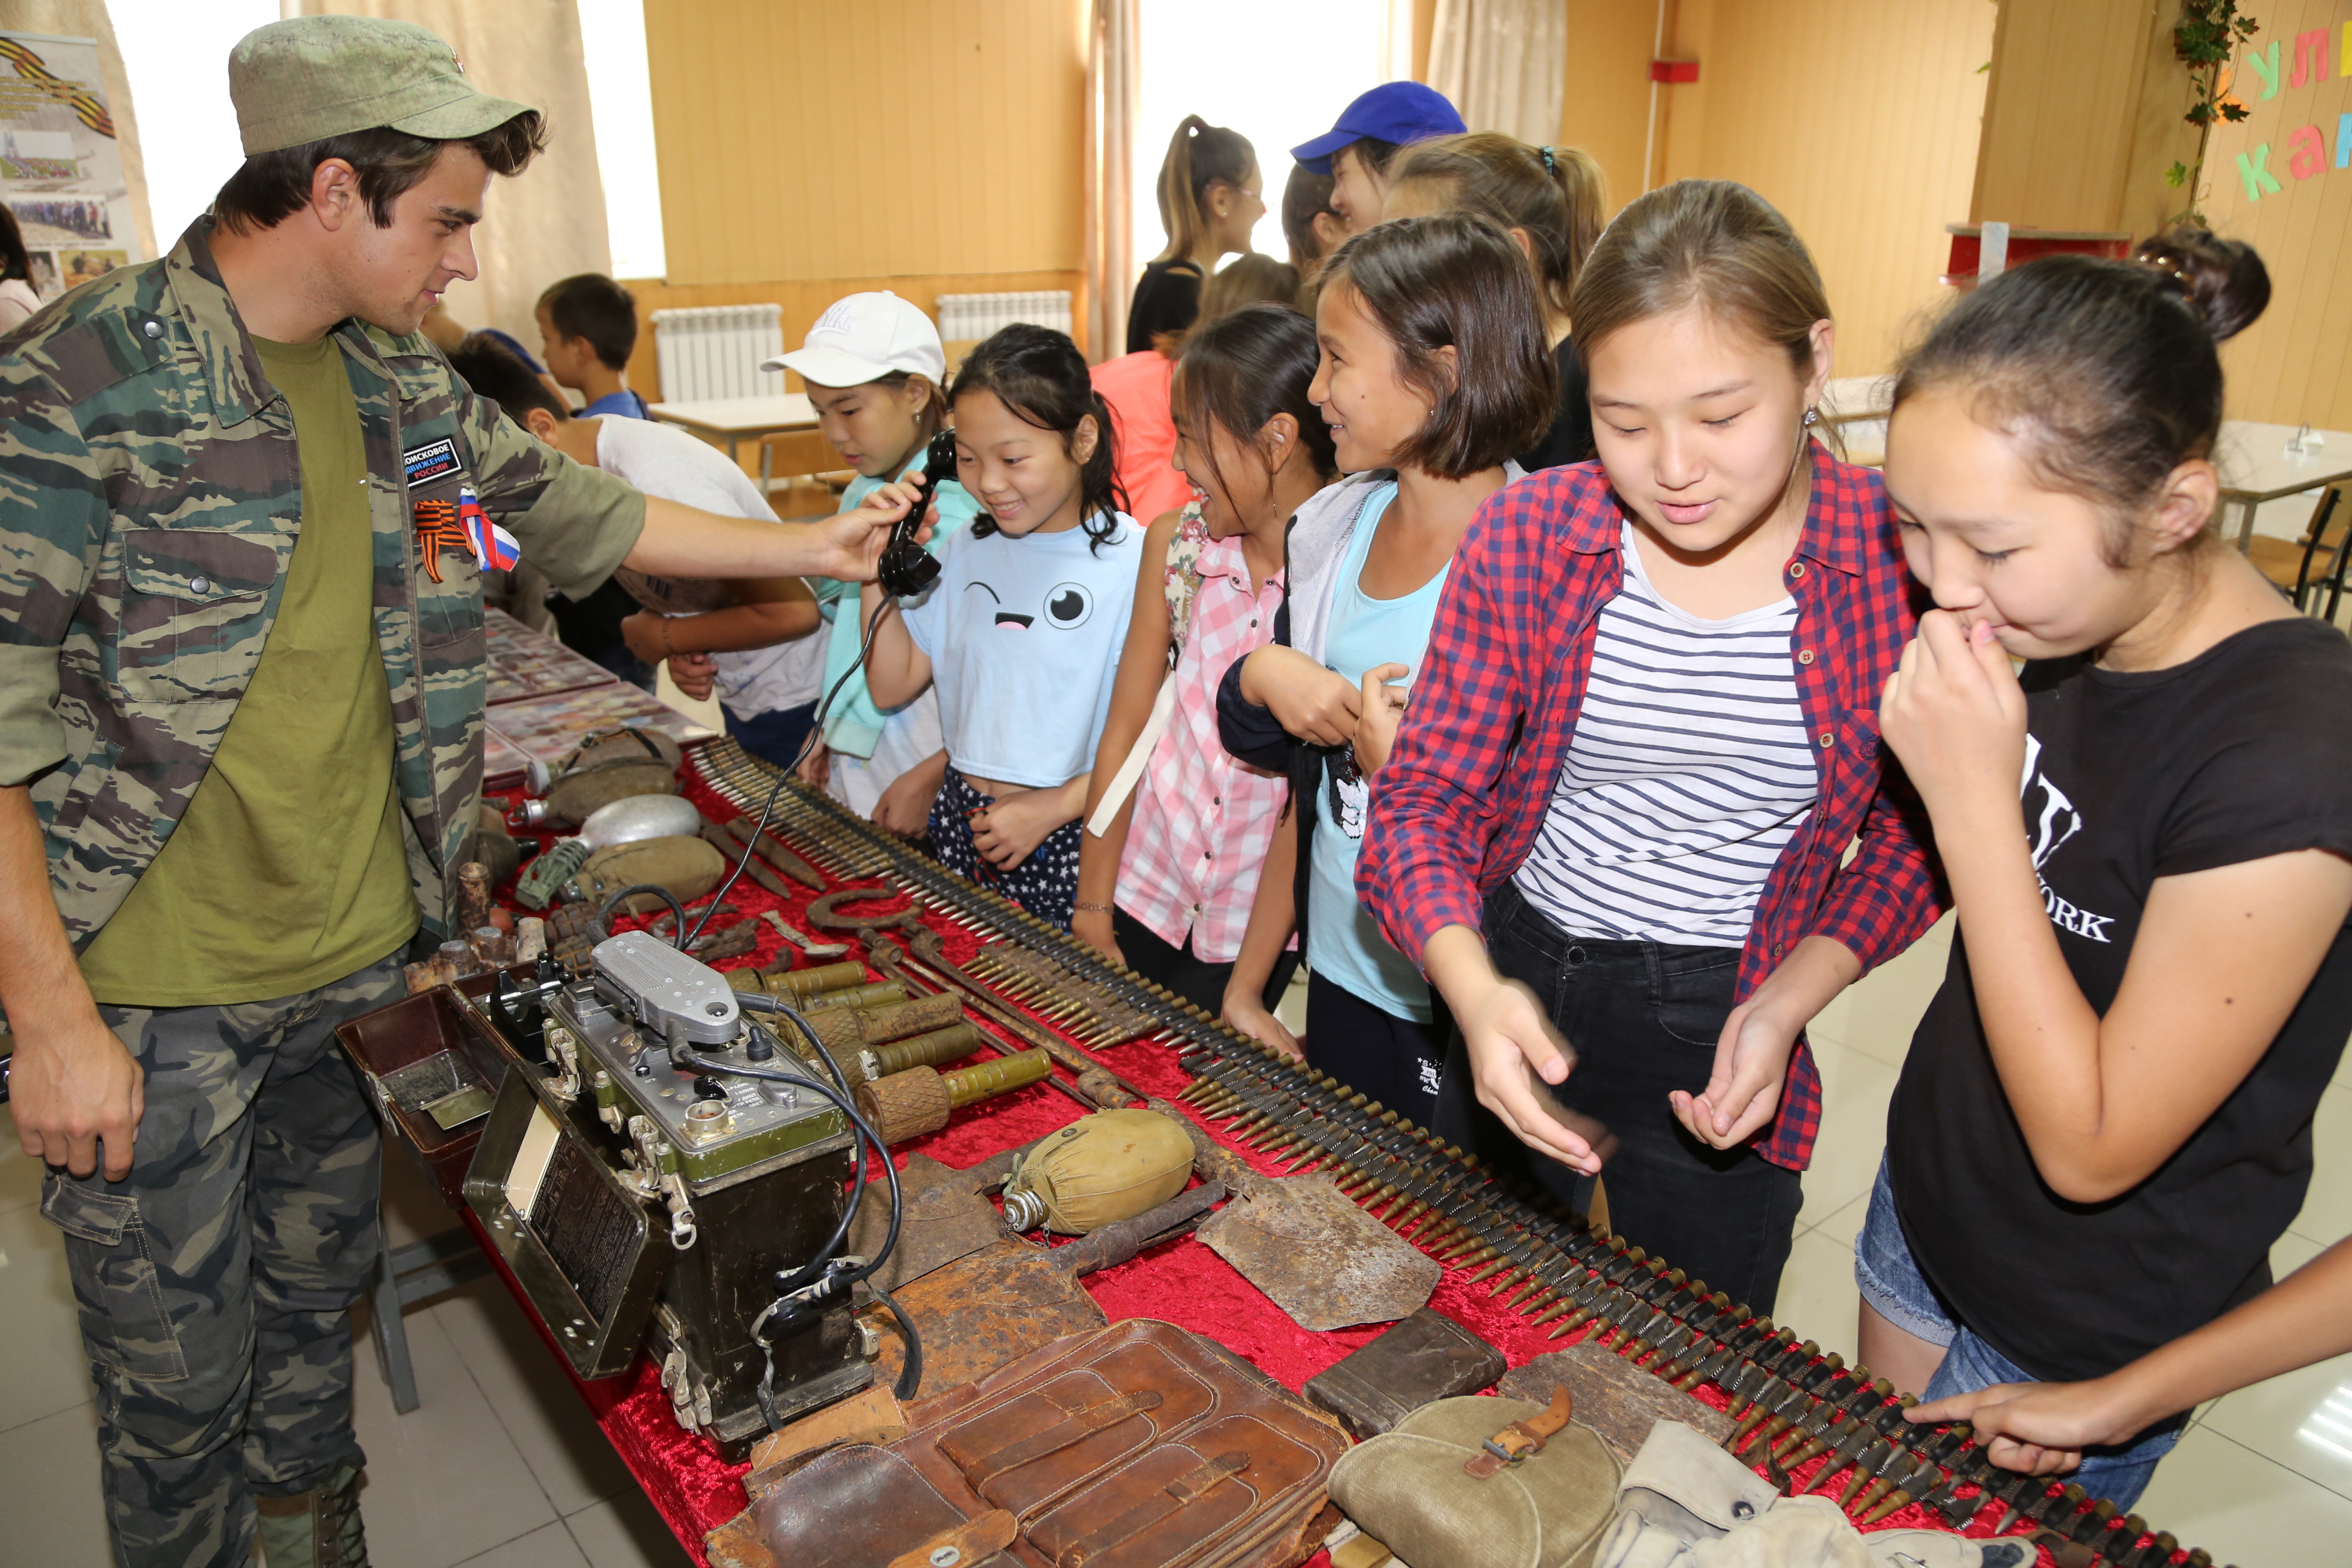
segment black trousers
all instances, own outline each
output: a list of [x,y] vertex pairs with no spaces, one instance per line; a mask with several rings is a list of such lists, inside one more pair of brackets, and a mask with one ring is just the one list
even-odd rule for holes
[[[1739,950],[1577,938],[1562,931],[1507,882],[1486,901],[1483,932],[1498,972],[1530,985],[1578,1056],[1569,1079],[1550,1093],[1562,1104],[1604,1123],[1619,1142],[1603,1169],[1612,1230],[1763,1315],[1771,1311],[1803,1198],[1800,1175],[1764,1160],[1749,1147],[1720,1152],[1691,1136],[1673,1116],[1668,1090],[1701,1091],[1710,1076],[1717,1040],[1733,1005]],[[1495,1168],[1522,1176],[1580,1210],[1590,1202],[1591,1182],[1522,1143],[1477,1101],[1465,1047],[1458,1032],[1450,1042],[1436,1131]]]
[[[1213,1018],[1221,1014],[1224,994],[1234,964],[1231,962],[1217,963],[1202,959],[1189,947],[1173,947],[1139,921],[1114,904],[1112,919],[1114,934],[1129,969],[1193,1004]],[[1264,1005],[1270,1012],[1281,1002],[1299,963],[1297,952],[1286,952],[1278,956],[1263,995]]]
[[1446,1068],[1446,1040],[1454,1031],[1442,997],[1433,996],[1436,1013],[1429,1026],[1397,1016],[1309,969],[1306,1013],[1307,1029],[1301,1044],[1310,1065],[1422,1127],[1432,1128],[1439,1106],[1439,1079]]

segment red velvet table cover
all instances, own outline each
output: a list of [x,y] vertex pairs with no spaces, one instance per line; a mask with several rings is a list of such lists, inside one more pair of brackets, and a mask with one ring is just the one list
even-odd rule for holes
[[[1386,1329],[1384,1323],[1318,1333],[1302,1329],[1212,1250],[1188,1235],[1082,1280],[1110,1321],[1154,1317],[1219,1342],[1294,1390]],[[709,1440],[678,1426],[654,1362],[643,1357],[631,1373],[593,1383],[575,1382],[610,1442],[695,1563],[706,1565],[703,1535],[745,1508],[744,1465],[725,1463]],[[958,1169],[1043,1136],[1085,1114],[1070,1097],[1040,1086],[961,1109],[944,1130],[898,1146],[897,1161],[918,1152]],[[1513,1367],[1579,1342],[1591,1327],[1552,1341],[1552,1325],[1538,1326],[1491,1300],[1486,1290],[1500,1279],[1471,1284],[1473,1269],[1448,1268],[1428,1305],[1496,1345]],[[756,949],[719,965],[726,969],[766,967],[792,959],[808,965],[758,914],[778,909],[796,926],[814,893],[791,882],[792,895],[779,899],[744,878],[725,897],[760,933]],[[1136,1085],[1172,1103],[1191,1081],[1169,1047],[1138,1041],[1092,1053]],[[988,938],[935,912],[925,917],[955,963],[968,962]],[[740,815],[733,804],[701,783],[688,764],[684,792],[711,821],[724,823]],[[1941,1528],[1941,1521],[1913,1505],[1873,1528]],[[499,1269],[562,1366],[570,1365],[503,1265]],[[1285,1168],[1234,1144],[1251,1166],[1273,1176]],[[836,887],[875,886],[877,899],[905,905],[894,889],[852,879]],[[495,1265],[499,1256],[468,1210],[464,1216]],[[1728,1401],[1714,1385],[1702,1385],[1696,1396],[1720,1410]],[[1794,1474],[1801,1486],[1826,1461],[1813,1461]],[[1969,1533],[1989,1534],[1990,1510],[1969,1526]],[[1224,1143],[1223,1126],[1194,1116]],[[973,1016],[974,1026],[1003,1036],[989,1021]],[[1318,1552],[1307,1568],[1321,1568],[1328,1557]],[[643,923],[622,916],[615,931]]]

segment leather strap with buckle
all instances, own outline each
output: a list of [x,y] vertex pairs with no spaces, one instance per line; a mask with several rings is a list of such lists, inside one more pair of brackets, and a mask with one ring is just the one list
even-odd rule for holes
[[1556,1385],[1549,1408],[1531,1417],[1512,1423],[1484,1443],[1482,1451],[1472,1456],[1463,1466],[1465,1473],[1477,1479],[1488,1479],[1505,1468],[1516,1467],[1530,1456],[1542,1450],[1549,1439],[1570,1424],[1572,1403],[1570,1392],[1564,1385]]

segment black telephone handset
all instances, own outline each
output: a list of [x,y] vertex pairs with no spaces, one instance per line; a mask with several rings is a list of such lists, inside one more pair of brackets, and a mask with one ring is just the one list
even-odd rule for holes
[[909,479],[919,494],[904,517],[895,523],[878,564],[877,578],[887,592],[898,597],[914,597],[923,593],[940,574],[940,563],[915,542],[938,483],[955,470],[955,445],[952,431],[940,431],[929,444],[924,471]]

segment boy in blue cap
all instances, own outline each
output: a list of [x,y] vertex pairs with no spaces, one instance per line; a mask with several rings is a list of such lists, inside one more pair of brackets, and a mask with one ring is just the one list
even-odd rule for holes
[[1400,146],[1467,130],[1459,113],[1444,96],[1422,83],[1393,80],[1368,90],[1348,104],[1330,132],[1291,149],[1297,162],[1317,174],[1332,175],[1334,182],[1329,205],[1342,219],[1350,237],[1379,223],[1388,184],[1385,173]]

